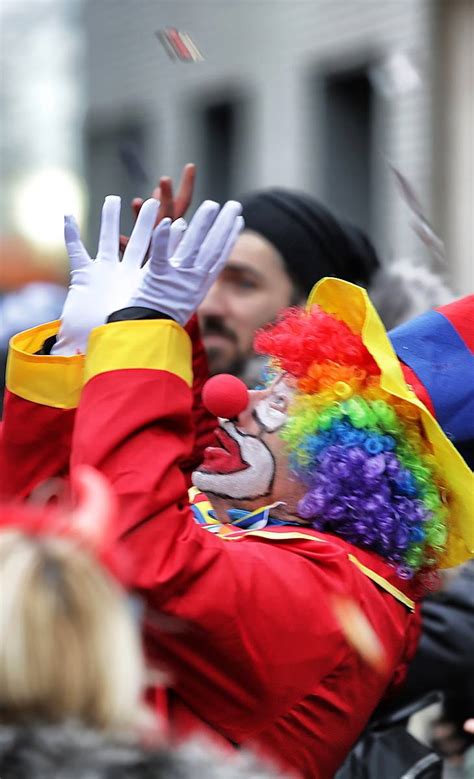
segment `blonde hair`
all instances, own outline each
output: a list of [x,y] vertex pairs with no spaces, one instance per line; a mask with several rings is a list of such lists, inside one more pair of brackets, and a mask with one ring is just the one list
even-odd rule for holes
[[144,669],[140,642],[128,605],[119,587],[87,552],[66,538],[29,536],[17,531],[0,532],[0,721],[9,723],[39,721],[56,723],[72,717],[94,728],[117,731],[135,727],[143,714],[140,698],[144,683]]

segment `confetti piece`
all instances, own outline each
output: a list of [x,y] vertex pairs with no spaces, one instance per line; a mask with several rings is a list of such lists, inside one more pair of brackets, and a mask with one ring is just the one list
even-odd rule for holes
[[204,57],[188,33],[182,32],[175,28],[170,27],[155,31],[155,35],[162,44],[169,57],[173,60],[179,60],[185,62],[195,62],[204,61]]
[[380,640],[363,612],[353,599],[334,595],[333,600],[334,613],[342,629],[348,643],[356,650],[363,660],[378,672],[382,673],[387,667],[387,657]]

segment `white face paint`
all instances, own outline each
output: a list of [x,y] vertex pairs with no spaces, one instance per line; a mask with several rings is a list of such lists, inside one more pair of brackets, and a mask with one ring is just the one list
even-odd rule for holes
[[276,432],[286,423],[288,407],[295,391],[284,381],[280,376],[273,384],[269,395],[261,400],[255,405],[254,412],[254,416],[267,433]]
[[205,492],[211,492],[219,496],[237,499],[252,499],[266,495],[271,491],[275,469],[273,456],[268,448],[258,437],[240,432],[231,421],[221,420],[217,435],[220,447],[208,447],[205,452],[205,459],[199,469],[193,473],[192,479],[194,486]]
[[[220,420],[220,427],[216,435],[220,447],[207,447],[203,464],[192,475],[193,484],[200,490],[225,498],[237,500],[251,500],[267,496],[271,493],[275,475],[275,459],[272,450],[272,439],[277,438],[277,432],[286,422],[288,405],[293,393],[292,389],[279,377],[262,399],[262,392],[250,393],[250,406],[240,415],[237,425],[227,420]],[[252,408],[252,396],[255,400]],[[261,439],[265,434],[265,442]]]

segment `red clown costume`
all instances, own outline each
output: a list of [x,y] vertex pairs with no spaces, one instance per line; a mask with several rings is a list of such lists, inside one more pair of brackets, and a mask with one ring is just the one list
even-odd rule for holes
[[[395,567],[374,551],[355,546],[332,532],[322,532],[313,526],[282,522],[248,530],[210,533],[197,524],[187,498],[191,473],[199,464],[217,422],[201,407],[200,394],[207,376],[205,359],[195,319],[185,329],[174,321],[160,318],[140,321],[115,321],[92,330],[86,355],[64,356],[37,354],[47,338],[57,333],[58,322],[16,336],[12,341],[1,455],[4,498],[26,497],[47,479],[68,474],[69,465],[89,464],[105,474],[114,487],[120,506],[115,539],[133,561],[133,588],[145,600],[144,639],[148,660],[169,674],[170,688],[156,693],[155,704],[168,723],[172,739],[203,729],[228,745],[251,747],[296,776],[330,779],[366,725],[378,702],[401,682],[416,645],[419,628],[417,593],[412,581],[400,578]],[[473,553],[472,529],[466,529],[468,470],[423,404],[406,385],[386,335],[363,289],[328,278],[316,286],[309,303],[343,319],[362,339],[379,368],[387,392],[404,399],[418,411],[426,437],[444,469],[450,492],[450,533],[441,564],[454,566]],[[354,601],[380,642],[384,660],[376,669],[352,646],[333,606],[338,596]],[[156,617],[157,613],[173,619],[169,630]]]

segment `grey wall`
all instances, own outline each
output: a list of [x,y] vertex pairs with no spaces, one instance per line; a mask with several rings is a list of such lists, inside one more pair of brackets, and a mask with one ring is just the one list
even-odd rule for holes
[[[434,27],[436,3],[431,0],[99,0],[86,1],[85,19],[88,42],[89,133],[138,121],[144,129],[144,163],[148,172],[178,176],[182,165],[189,160],[200,164],[196,201],[211,194],[204,166],[212,150],[202,131],[206,107],[227,102],[235,103],[234,149],[225,159],[223,177],[211,175],[216,188],[236,194],[248,189],[276,184],[304,188],[354,217],[369,230],[384,258],[420,253],[420,247],[409,227],[409,218],[387,169],[386,158],[396,163],[416,185],[417,190],[431,215],[433,158],[432,148]],[[379,80],[369,81],[370,122],[345,128],[340,106],[327,107],[327,78],[377,67],[396,51],[408,53],[422,74],[423,87],[409,91],[394,88],[388,97],[375,87]],[[171,61],[153,33],[168,25],[189,32],[205,56],[205,62],[192,64]],[[94,179],[92,203],[94,207],[113,186],[127,190],[113,160]],[[332,183],[327,172],[328,142],[334,143],[331,153],[337,157],[337,143],[348,145],[347,160],[339,165]],[[359,149],[365,149],[366,161],[358,166]],[[142,185],[142,195],[151,189],[151,183]],[[337,125],[331,133],[331,120]]]

